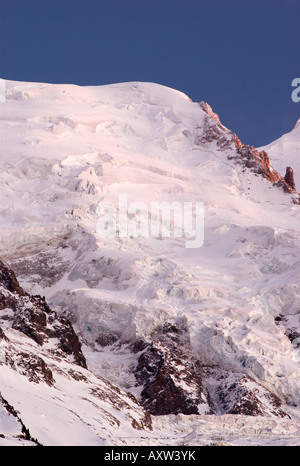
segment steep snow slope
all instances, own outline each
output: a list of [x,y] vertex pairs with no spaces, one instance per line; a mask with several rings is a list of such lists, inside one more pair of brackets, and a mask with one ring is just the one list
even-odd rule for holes
[[[171,414],[155,394],[163,387],[168,387],[164,397],[172,401],[172,413],[227,414],[244,414],[268,417],[296,416],[299,402],[299,277],[299,195],[283,183],[284,166],[270,168],[266,155],[242,144],[233,133],[223,126],[208,105],[191,102],[187,96],[175,90],[151,83],[128,83],[94,87],[7,82],[5,102],[1,102],[1,144],[0,177],[2,200],[0,214],[0,256],[15,270],[25,290],[46,297],[51,307],[71,320],[80,337],[88,367],[91,371],[134,393],[145,407],[154,414]],[[201,220],[195,239],[182,235],[166,237],[136,236],[138,201],[148,208],[144,221],[151,212],[151,203],[155,202],[204,203],[204,241],[202,247]],[[125,219],[129,229],[128,236],[117,233],[109,237],[99,234],[99,202],[109,202],[116,206],[118,214],[120,194],[131,208]],[[187,241],[196,239],[201,247],[187,248]],[[299,175],[300,165],[287,161]],[[170,220],[180,227],[180,215]],[[230,388],[232,399],[224,397]],[[181,356],[175,359],[172,347]],[[300,144],[295,132],[294,145]]]

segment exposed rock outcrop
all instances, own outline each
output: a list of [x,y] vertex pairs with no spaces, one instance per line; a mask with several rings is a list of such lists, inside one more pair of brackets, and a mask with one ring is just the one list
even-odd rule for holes
[[212,413],[208,396],[208,394],[202,384],[200,375],[196,371],[192,359],[187,353],[188,343],[188,336],[185,328],[177,324],[165,323],[162,327],[158,328],[152,336],[152,343],[139,342],[135,343],[134,350],[139,351],[144,348],[140,354],[135,372],[136,378],[139,385],[143,385],[143,389],[141,393],[141,402],[148,412],[155,415],[174,414],[182,413],[187,414]]
[[288,166],[284,177],[271,166],[268,154],[264,151],[259,151],[250,145],[246,145],[239,139],[235,133],[223,126],[218,116],[206,102],[200,102],[201,108],[207,115],[200,133],[195,139],[195,144],[201,145],[215,141],[219,150],[235,149],[235,154],[228,155],[228,159],[247,168],[266,179],[281,189],[286,193],[297,193],[294,180],[293,169]]
[[293,191],[296,191],[296,187],[294,179],[294,172],[292,168],[291,167],[287,167],[286,169],[286,173],[284,179],[286,183],[290,186]]
[[206,367],[204,370],[206,383],[208,384],[211,398],[213,401],[216,412],[220,414],[235,414],[251,416],[280,417],[289,417],[281,407],[281,401],[276,395],[244,374],[223,370],[217,367]]
[[38,383],[43,382],[50,386],[52,386],[55,382],[52,371],[44,360],[44,359],[39,356],[21,351],[15,354],[11,355],[6,355],[6,363],[13,368],[19,373],[26,376],[30,382]]
[[70,356],[75,363],[86,368],[86,363],[85,358],[81,350],[81,345],[77,336],[70,322],[64,317],[59,315],[49,307],[44,297],[38,295],[32,296],[25,292],[20,286],[15,275],[4,263],[0,261],[0,312],[2,309],[2,319],[10,320],[12,328],[23,333],[32,339],[40,345],[53,341],[53,351],[57,353]]
[[261,175],[269,181],[274,183],[275,182],[282,180],[282,176],[276,171],[271,167],[269,158],[268,154],[264,151],[260,152],[252,146],[246,145],[242,145],[238,144],[237,148],[237,152],[241,159],[241,163],[254,172]]
[[14,272],[7,267],[6,267],[4,263],[0,260],[0,285],[12,293],[15,293],[21,296],[24,296],[28,294],[20,287],[20,286]]
[[133,350],[139,354],[138,363],[134,371],[138,385],[142,386],[141,395],[141,402],[148,412],[154,415],[177,414],[240,414],[252,416],[281,417],[289,417],[282,408],[280,399],[274,394],[244,374],[226,371],[217,367],[206,366],[196,359],[190,350],[188,333],[184,326],[167,322],[153,332],[151,343],[140,340],[135,343]]
[[[9,417],[13,417],[15,420],[15,424],[20,427],[18,429],[14,428],[12,432],[9,432],[9,440],[11,440],[12,436],[17,437],[19,445],[38,446],[42,446],[36,439],[32,438],[28,428],[24,424],[18,413],[13,406],[9,404],[7,400],[3,398],[2,394],[0,392],[0,408],[4,409]],[[1,431],[0,438],[7,438]],[[13,422],[9,419],[10,429],[11,431],[11,423]],[[3,412],[2,415],[3,417]]]

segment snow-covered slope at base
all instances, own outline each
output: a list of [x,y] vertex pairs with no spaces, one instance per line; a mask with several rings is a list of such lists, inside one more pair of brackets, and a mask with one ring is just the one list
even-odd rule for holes
[[[30,382],[26,376],[16,373],[13,369],[6,366],[1,366],[1,393],[18,412],[19,416],[34,438],[41,444],[45,446],[94,446],[124,444],[123,437],[131,436],[139,438],[141,434],[139,429],[133,427],[133,420],[141,414],[140,409],[130,398],[117,393],[115,388],[111,386],[106,382],[93,377],[90,372],[79,369],[70,376],[74,367],[63,364],[54,365],[52,360],[46,359],[51,365],[56,382],[55,387],[50,387],[45,384],[38,384]],[[24,343],[17,338],[18,343],[16,347],[20,350],[24,350]],[[1,432],[7,437],[7,425],[1,425]]]
[[123,443],[122,437],[129,436],[138,437],[140,432],[151,432],[151,418],[132,395],[123,391],[102,378],[97,377],[86,368],[86,362],[81,350],[81,345],[70,323],[66,319],[52,311],[42,297],[29,295],[21,288],[13,272],[0,261],[0,437],[2,444],[29,443],[37,445],[99,445]]
[[[151,341],[151,333],[165,322],[185,322],[192,356],[203,364],[246,375],[278,396],[284,404],[296,406],[300,403],[299,335],[300,255],[299,205],[293,203],[293,195],[284,193],[261,176],[230,159],[238,154],[226,127],[222,136],[226,143],[221,149],[217,137],[206,137],[216,120],[181,92],[151,83],[128,83],[94,87],[11,82],[6,81],[6,101],[0,104],[1,119],[0,126],[1,149],[0,168],[1,199],[0,218],[0,257],[12,266],[23,285],[28,291],[46,296],[49,304],[70,319],[84,343],[89,369],[139,396],[141,391],[133,375],[138,356],[130,350],[137,339]],[[186,238],[119,237],[103,238],[96,233],[98,201],[118,203],[120,194],[127,195],[128,204],[140,200],[150,208],[151,202],[204,202],[205,210],[204,244],[201,248],[186,249]],[[300,147],[300,136],[296,130],[293,136],[293,148]],[[287,161],[299,174],[300,163]],[[284,176],[285,167],[275,167]],[[184,421],[182,429],[190,429]]]
[[275,169],[284,175],[286,167],[289,166],[293,168],[295,177],[296,188],[299,189],[300,185],[300,154],[299,150],[300,132],[300,119],[299,119],[292,131],[282,136],[273,142],[263,147],[259,148],[259,150],[265,150],[269,155],[271,162]]
[[[153,427],[157,432],[161,431],[161,434],[165,441],[165,445],[195,446],[300,446],[299,426],[298,422],[280,419],[272,420],[260,417],[253,417],[237,415],[209,416],[184,416],[180,414],[176,416],[163,416],[155,419]],[[161,438],[158,438],[158,442],[161,442]],[[171,435],[166,435],[169,431]]]
[[[0,406],[0,446],[34,446],[37,444],[30,440],[26,439],[24,434],[23,427],[19,419],[6,408],[2,403]],[[3,400],[0,401],[3,403]]]

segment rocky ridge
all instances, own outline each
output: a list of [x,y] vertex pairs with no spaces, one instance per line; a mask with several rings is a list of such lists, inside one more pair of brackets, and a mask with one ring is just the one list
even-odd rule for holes
[[152,334],[150,342],[139,340],[133,345],[133,351],[138,354],[138,360],[134,372],[138,384],[141,388],[140,401],[149,413],[155,415],[178,414],[219,414],[241,414],[251,416],[280,417],[290,417],[283,409],[280,398],[245,374],[222,369],[218,366],[209,366],[204,364],[194,356],[189,341],[188,331],[184,322],[176,323],[166,322]]
[[233,149],[237,153],[228,155],[228,160],[232,160],[236,163],[241,165],[266,179],[281,189],[286,193],[292,194],[296,194],[295,203],[300,203],[300,195],[296,190],[296,186],[294,180],[293,167],[287,167],[285,176],[280,175],[272,166],[268,154],[265,150],[260,151],[250,145],[245,145],[238,137],[235,133],[223,126],[218,116],[211,108],[208,104],[202,101],[199,105],[207,115],[203,127],[203,131],[201,136],[197,136],[197,143],[205,144],[215,141],[219,150],[226,151],[228,148]]
[[57,342],[52,351],[58,355],[67,355],[77,364],[86,368],[86,362],[83,354],[81,350],[81,345],[77,336],[70,322],[64,317],[59,315],[54,311],[50,309],[44,297],[38,295],[32,296],[25,292],[20,286],[13,271],[7,268],[4,263],[0,260],[0,305],[1,319],[10,323],[12,328],[21,332],[26,335],[40,345],[44,345],[52,340]]

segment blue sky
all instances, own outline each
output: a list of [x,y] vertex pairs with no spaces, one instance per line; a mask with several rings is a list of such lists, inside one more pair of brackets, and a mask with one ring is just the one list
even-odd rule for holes
[[300,103],[294,103],[291,98],[293,78],[300,77],[300,0],[58,0],[0,0],[0,77],[13,80],[96,85],[132,81],[156,82],[185,92],[195,101],[203,100],[209,103],[225,125],[235,132],[244,143],[259,146],[270,142],[292,129],[300,115]]

